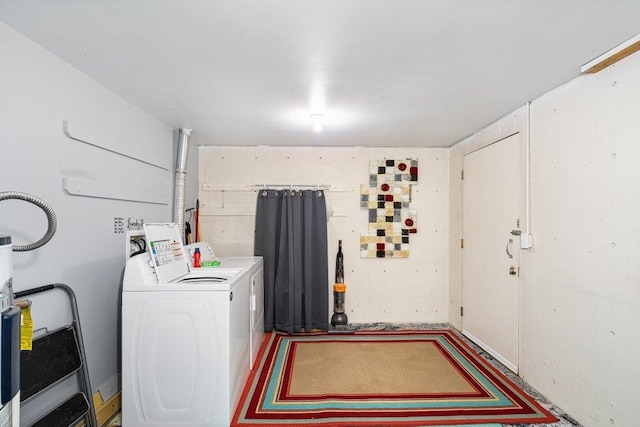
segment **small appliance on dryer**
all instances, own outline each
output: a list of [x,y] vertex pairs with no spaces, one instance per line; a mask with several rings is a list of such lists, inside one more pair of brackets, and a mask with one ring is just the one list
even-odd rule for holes
[[[144,224],[148,252],[134,256],[127,261],[123,282],[122,309],[122,423],[128,427],[144,426],[183,427],[228,427],[259,348],[264,338],[262,287],[263,262],[261,257],[222,258],[218,267],[193,269],[190,251],[195,248],[191,245],[185,249],[177,226],[172,223]],[[208,244],[201,242],[196,244],[205,260],[215,255]]]

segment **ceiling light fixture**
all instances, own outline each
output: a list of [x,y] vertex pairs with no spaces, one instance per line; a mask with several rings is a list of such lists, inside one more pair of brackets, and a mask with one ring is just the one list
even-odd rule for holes
[[323,114],[319,114],[315,113],[317,114],[313,114],[310,116],[313,122],[313,130],[316,132],[321,132],[323,128],[323,124],[324,116]]

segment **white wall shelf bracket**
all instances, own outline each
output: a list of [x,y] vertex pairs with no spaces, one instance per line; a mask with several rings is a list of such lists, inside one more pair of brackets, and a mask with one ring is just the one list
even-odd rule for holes
[[167,205],[170,201],[170,195],[160,192],[150,191],[145,188],[138,187],[124,186],[120,184],[110,183],[104,183],[81,178],[65,177],[63,180],[63,187],[65,191],[71,195],[89,197],[118,200]]
[[97,138],[92,138],[82,134],[83,132],[71,134],[69,127],[69,122],[65,120],[63,123],[63,130],[66,136],[72,139],[119,155],[140,162],[165,170],[169,170],[169,161],[164,159],[159,158],[149,153],[141,153],[129,148],[116,147],[112,142],[106,141],[102,141]]

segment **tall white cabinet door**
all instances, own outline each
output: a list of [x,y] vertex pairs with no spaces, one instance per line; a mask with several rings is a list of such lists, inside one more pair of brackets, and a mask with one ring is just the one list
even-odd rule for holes
[[252,275],[251,282],[250,315],[251,334],[250,365],[250,369],[253,369],[254,364],[265,337],[264,324],[264,280],[263,278],[264,272],[262,267],[256,273]]
[[523,188],[522,143],[520,134],[516,134],[464,156],[463,205],[463,246],[462,253],[463,275],[463,314],[462,319],[463,333],[516,373],[518,368],[519,346],[519,269],[520,239],[518,233],[523,205]]
[[250,277],[248,274],[243,277],[238,279],[229,296],[229,303],[230,307],[229,340],[230,369],[229,414],[232,417],[242,394],[243,387],[249,375],[250,357],[250,313],[248,308],[250,297]]

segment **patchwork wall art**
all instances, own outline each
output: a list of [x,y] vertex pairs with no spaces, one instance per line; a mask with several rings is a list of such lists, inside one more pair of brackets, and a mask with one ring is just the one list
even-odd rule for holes
[[368,229],[366,233],[362,233],[360,239],[360,252],[362,258],[409,258],[409,239],[411,234],[417,233],[417,214],[415,209],[411,209],[412,186],[418,183],[418,159],[383,159],[381,160],[372,160],[370,164],[369,183],[361,185],[361,208],[368,210]]

